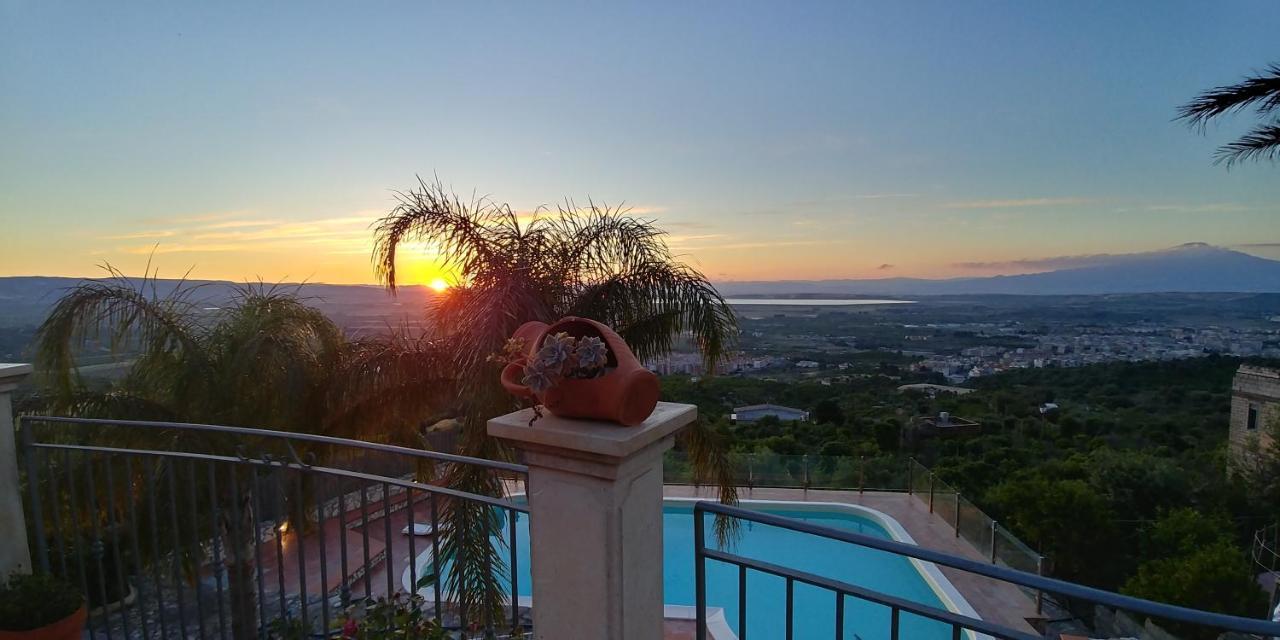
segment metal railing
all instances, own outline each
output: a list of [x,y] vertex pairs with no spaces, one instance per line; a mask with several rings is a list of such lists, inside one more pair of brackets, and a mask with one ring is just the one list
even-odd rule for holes
[[785,581],[785,639],[795,638],[795,597],[797,583],[832,595],[830,614],[835,623],[833,637],[839,640],[854,636],[847,631],[846,601],[850,598],[877,605],[889,613],[882,637],[897,640],[903,635],[904,618],[923,618],[950,631],[948,636],[954,640],[974,634],[1007,640],[1037,640],[1042,637],[908,599],[872,590],[849,582],[794,569],[707,546],[706,523],[708,515],[726,517],[828,539],[934,564],[1016,585],[1028,590],[1046,592],[1077,600],[1092,602],[1158,619],[1227,632],[1251,634],[1257,637],[1280,637],[1280,623],[1201,611],[1139,599],[992,564],[975,561],[907,544],[776,515],[707,501],[699,501],[694,506],[694,543],[696,592],[697,640],[706,640],[708,636],[707,560],[728,564],[738,569],[738,638],[746,640],[747,611],[750,603],[747,576],[752,572],[770,575]]
[[[960,493],[915,459],[886,456],[871,458],[750,453],[730,455],[736,483],[748,489],[769,487],[778,488],[821,489],[856,491],[905,492],[927,504],[929,509],[952,527],[956,536],[966,541],[992,562],[1016,569],[1043,574],[1049,570],[1048,559],[1025,544]],[[664,482],[668,484],[693,484],[693,473],[687,458],[681,453],[669,452],[664,460]],[[1028,594],[1036,599],[1040,606],[1040,594]]]
[[1023,571],[1032,572],[1043,575],[1048,569],[1046,557],[1032,549],[966,498],[956,489],[936,476],[933,472],[911,457],[908,461],[908,491],[928,505],[931,513],[936,514],[951,525],[956,536],[965,540],[992,562]]
[[[84,589],[91,607],[87,630],[90,638],[198,638],[329,637],[339,614],[355,600],[411,591],[423,596],[436,623],[465,635],[469,629],[508,628],[503,620],[468,621],[443,590],[448,567],[441,568],[441,529],[447,529],[447,510],[473,507],[493,514],[504,530],[493,543],[503,545],[510,578],[509,629],[525,629],[527,614],[518,605],[516,526],[528,506],[500,496],[504,482],[528,478],[525,466],[384,444],[317,435],[215,425],[25,416],[18,419],[25,459],[28,523],[38,570],[63,576]],[[434,484],[454,467],[482,469],[494,496]]]
[[[901,458],[803,455],[786,455],[770,453],[734,453],[729,456],[736,484],[745,489],[766,488],[835,489],[867,491],[890,491],[905,492],[907,488],[907,473]],[[671,451],[664,457],[664,484],[692,484],[695,476],[685,453]]]
[[1270,574],[1271,586],[1268,602],[1268,613],[1274,615],[1276,611],[1280,611],[1280,524],[1273,524],[1255,532],[1251,552],[1251,558],[1260,570]]

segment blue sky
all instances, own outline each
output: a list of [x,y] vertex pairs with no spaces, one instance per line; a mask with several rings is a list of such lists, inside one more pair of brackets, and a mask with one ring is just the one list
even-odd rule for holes
[[668,230],[675,249],[714,279],[752,279],[970,275],[997,271],[1020,259],[1151,250],[1198,240],[1280,258],[1280,167],[1262,163],[1227,170],[1212,165],[1212,150],[1251,121],[1245,116],[1200,135],[1171,120],[1177,105],[1208,87],[1229,82],[1280,58],[1274,35],[1280,4],[1272,2],[1110,2],[568,3],[83,3],[0,0],[0,221],[9,240],[0,255],[0,275],[91,275],[102,260],[139,271],[154,247],[163,276],[195,267],[196,277],[370,282],[368,223],[392,206],[392,190],[411,187],[418,173],[528,209],[569,197],[627,203]]

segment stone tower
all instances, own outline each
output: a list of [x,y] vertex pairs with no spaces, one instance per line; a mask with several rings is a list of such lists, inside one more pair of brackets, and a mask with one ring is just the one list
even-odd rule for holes
[[1242,364],[1233,379],[1229,438],[1232,460],[1235,465],[1246,465],[1250,463],[1250,451],[1265,451],[1271,445],[1273,433],[1271,427],[1274,420],[1280,420],[1280,370]]

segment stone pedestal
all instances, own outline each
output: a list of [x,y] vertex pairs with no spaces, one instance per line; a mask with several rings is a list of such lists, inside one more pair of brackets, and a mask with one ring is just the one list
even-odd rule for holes
[[0,582],[13,572],[31,573],[32,565],[25,524],[22,495],[19,485],[18,459],[11,397],[14,390],[32,371],[31,365],[0,363]]
[[660,402],[652,415],[641,426],[625,427],[611,423],[564,419],[546,415],[530,426],[531,409],[489,420],[487,433],[507,441],[525,452],[529,470],[529,494],[534,637],[541,640],[588,638],[595,640],[662,640],[663,628],[662,454],[672,446],[673,434],[696,418],[696,406]]

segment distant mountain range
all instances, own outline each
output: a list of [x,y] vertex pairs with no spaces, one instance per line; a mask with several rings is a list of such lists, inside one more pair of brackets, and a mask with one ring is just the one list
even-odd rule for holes
[[794,295],[851,296],[1006,295],[1088,295],[1180,292],[1191,293],[1224,292],[1260,293],[1280,292],[1280,262],[1202,243],[1190,243],[1168,249],[1141,253],[1093,256],[1082,266],[1029,274],[945,279],[902,278],[799,281],[733,281],[715,283],[725,296],[790,296]]
[[[418,322],[423,318],[422,311],[435,294],[429,288],[418,286],[399,287],[397,297],[392,297],[382,287],[371,285],[301,284],[275,284],[283,291],[294,291],[345,327],[378,329],[390,325]],[[53,277],[0,277],[0,327],[28,325],[38,323],[63,293],[83,280],[79,278]],[[181,283],[192,290],[189,300],[207,307],[218,307],[230,301],[242,285],[225,281],[182,281],[174,279],[158,279],[153,281],[156,295],[167,296]]]
[[[1280,262],[1200,243],[1193,243],[1155,252],[1087,257],[1087,266],[1020,275],[935,280],[903,278],[852,280],[722,282],[715,284],[725,296],[749,296],[814,297],[875,296],[898,297],[968,295],[1076,295],[1166,293],[1280,293]],[[373,328],[421,320],[422,310],[435,294],[423,287],[403,287],[395,299],[378,286],[332,284],[281,285],[281,287],[301,287],[300,294],[345,326]],[[0,327],[39,323],[62,292],[81,280],[76,278],[48,277],[0,277]],[[238,285],[224,281],[188,281],[186,285],[200,287],[192,298],[212,307],[227,303]],[[176,287],[178,280],[158,280],[154,285],[162,296]]]

